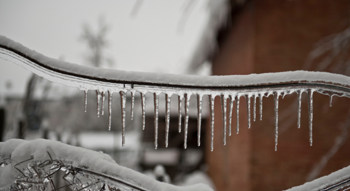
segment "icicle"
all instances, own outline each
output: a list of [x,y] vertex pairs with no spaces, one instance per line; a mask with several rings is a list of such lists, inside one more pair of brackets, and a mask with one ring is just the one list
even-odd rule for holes
[[259,101],[259,106],[260,112],[259,110],[260,116],[260,121],[262,121],[262,117],[263,113],[262,115],[263,111],[263,98],[262,94],[259,94],[259,99],[260,103]]
[[185,97],[185,122],[184,126],[185,124],[184,131],[184,149],[187,149],[187,144],[188,130],[189,114],[189,106],[190,94],[189,96],[186,92]]
[[182,115],[181,111],[182,107],[182,95],[178,95],[178,112],[179,116],[178,123],[178,132],[181,133],[181,125]]
[[134,114],[134,93],[135,92],[131,91],[131,120],[133,120]]
[[146,105],[145,98],[145,94],[141,92],[141,100],[142,114],[142,129],[145,130],[145,119]]
[[250,96],[249,95],[245,95],[246,100],[247,112],[248,125],[248,129],[250,129],[251,125],[251,119],[250,104]]
[[232,126],[232,118],[233,104],[233,98],[231,94],[229,97],[230,106],[229,109],[229,136],[231,136],[231,134],[232,130],[231,132]]
[[332,107],[332,103],[333,97],[335,95],[331,95],[330,98],[330,107]]
[[108,93],[108,109],[109,113],[108,128],[109,132],[111,129],[111,125],[112,119],[111,121],[112,117],[111,118],[112,114],[112,94],[109,90]]
[[87,112],[87,90],[84,90],[84,112]]
[[121,108],[122,126],[122,146],[126,145],[125,144],[125,129],[126,125],[125,121],[126,113],[125,109],[126,105],[126,93],[122,91],[120,91]]
[[201,129],[201,124],[202,108],[202,96],[198,94],[197,97],[197,107],[198,111],[197,118],[197,145],[200,146]]
[[155,149],[157,149],[158,145],[158,118],[159,102],[159,95],[156,93],[154,93],[154,119],[155,135],[154,133],[155,137],[155,141],[154,143],[155,145]]
[[253,117],[254,123],[256,120],[256,97],[257,96],[253,95]]
[[308,105],[309,121],[309,136],[310,146],[312,146],[313,142],[312,128],[313,118],[313,91],[315,90],[308,90]]
[[104,114],[104,107],[105,103],[104,105],[105,99],[105,95],[104,91],[101,92],[102,100],[101,113],[103,116]]
[[303,91],[301,90],[297,92],[298,98],[298,118],[297,125],[299,129],[301,125],[300,126],[301,120],[301,100]]
[[210,112],[210,116],[211,132],[211,151],[213,151],[214,147],[214,98],[216,98],[211,95],[207,96],[209,97],[209,102]]
[[278,139],[278,103],[279,95],[276,91],[274,94],[274,103],[275,119],[275,151],[277,151]]
[[238,95],[235,97],[236,105],[236,134],[239,134],[239,110],[240,98]]
[[97,116],[99,119],[100,115],[100,100],[101,94],[100,96],[100,91],[96,90],[97,105]]
[[165,146],[167,149],[168,145],[169,132],[170,116],[170,110],[171,96],[170,98],[168,94],[165,94],[166,106],[166,137]]
[[227,108],[227,100],[225,95],[221,95],[221,101],[222,115],[223,131],[223,145],[226,145],[226,126],[227,128],[226,120],[227,122],[226,116],[227,116],[226,112]]

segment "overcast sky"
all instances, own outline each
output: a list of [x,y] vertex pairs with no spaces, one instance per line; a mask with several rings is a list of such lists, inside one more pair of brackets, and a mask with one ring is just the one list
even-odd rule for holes
[[[115,61],[114,67],[120,70],[154,72],[173,73],[185,73],[192,56],[209,16],[207,1],[195,1],[185,20],[183,16],[188,0],[154,0],[150,1],[140,0],[141,3],[136,15],[132,16],[136,0],[127,1],[123,0],[106,1],[76,0],[50,1],[40,0],[22,1],[14,0],[8,1],[0,0],[0,34],[19,42],[29,48],[53,58],[62,58],[66,61],[79,64],[86,64],[84,57],[89,52],[85,44],[79,38],[82,32],[82,24],[87,23],[96,31],[99,17],[103,17],[106,22],[111,28],[106,37],[109,42],[109,46],[106,55]],[[0,60],[0,93],[4,91],[6,81],[16,76],[18,80],[29,76],[26,72],[8,64],[14,64]],[[11,79],[14,89],[23,87],[17,87],[16,82]],[[182,31],[179,23],[183,24]],[[18,71],[15,75],[12,70]]]

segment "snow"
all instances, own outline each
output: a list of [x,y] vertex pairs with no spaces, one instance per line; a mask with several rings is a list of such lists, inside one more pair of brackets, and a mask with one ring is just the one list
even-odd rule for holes
[[[196,190],[209,191],[213,190],[204,184],[197,184],[189,186],[180,187],[160,182],[157,181],[145,175],[124,167],[120,166],[109,156],[100,152],[97,152],[82,148],[67,145],[60,142],[40,139],[29,141],[14,139],[0,143],[0,153],[2,157],[10,156],[12,165],[28,159],[32,156],[34,157],[33,161],[43,161],[48,159],[47,150],[49,150],[51,155],[55,155],[59,159],[63,161],[71,161],[73,166],[77,167],[80,166],[84,166],[88,167],[88,170],[113,176],[120,177],[125,181],[127,181],[149,190],[170,191],[194,191]],[[10,186],[8,185],[14,181],[17,173],[11,165],[8,165],[4,167],[0,167],[0,187]]]
[[211,179],[210,178],[207,174],[201,171],[196,171],[189,174],[184,178],[185,180],[181,183],[177,185],[179,185],[183,186],[196,184],[201,183],[205,184],[209,186],[213,189],[215,190],[215,186]]
[[306,183],[302,185],[291,188],[285,191],[304,191],[306,190],[311,191],[315,191],[323,189],[333,184],[339,183],[344,180],[350,178],[350,166],[349,166],[342,169],[332,173],[331,174]]
[[[38,68],[33,68],[25,64],[17,63],[39,75],[44,75],[39,70],[39,68],[44,69],[42,68],[53,70],[55,71],[56,75],[73,75],[92,80],[98,80],[104,82],[107,80],[112,82],[123,83],[145,84],[178,85],[193,87],[210,87],[214,86],[221,87],[236,87],[252,85],[257,85],[278,83],[297,82],[326,82],[335,84],[346,85],[350,84],[350,78],[346,76],[338,74],[333,74],[325,72],[316,72],[300,71],[273,73],[243,75],[225,76],[201,76],[181,75],[155,73],[135,72],[115,70],[83,66],[49,58],[3,36],[0,36],[1,58],[12,60],[11,56],[18,56],[23,57],[15,59],[22,59],[25,57],[38,63]],[[73,87],[82,88],[81,84],[77,84],[72,82],[62,81],[51,76],[53,81],[57,81]],[[102,88],[92,84],[92,87],[84,87],[87,89],[98,89]],[[17,52],[18,53],[13,53],[6,51],[6,49]],[[71,81],[78,80],[72,77]]]

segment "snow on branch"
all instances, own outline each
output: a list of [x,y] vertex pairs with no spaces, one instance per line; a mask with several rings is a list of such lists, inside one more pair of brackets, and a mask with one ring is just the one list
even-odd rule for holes
[[120,166],[109,156],[101,152],[97,152],[82,148],[67,145],[60,142],[40,139],[29,141],[13,139],[8,141],[0,143],[0,190],[13,190],[35,188],[39,190],[55,190],[54,181],[52,181],[53,175],[59,171],[63,171],[65,175],[62,178],[72,190],[105,190],[107,186],[111,190],[117,190],[130,191],[134,190],[143,191],[193,191],[197,190],[206,191],[213,191],[210,187],[203,184],[199,184],[183,187],[179,187],[158,181],[145,175],[127,168]]
[[[260,104],[260,119],[262,119],[262,102],[264,97],[273,96],[275,105],[275,150],[277,150],[278,140],[278,109],[279,97],[294,93],[298,93],[298,116],[300,119],[301,95],[305,92],[308,96],[309,135],[310,145],[312,145],[313,139],[312,127],[313,121],[313,93],[315,92],[330,96],[350,97],[350,77],[342,75],[323,72],[293,71],[287,72],[243,75],[221,76],[196,76],[123,71],[90,67],[73,64],[49,58],[3,36],[0,36],[0,58],[16,63],[32,72],[49,80],[69,86],[78,88],[84,91],[85,105],[87,104],[87,91],[90,90],[96,91],[97,99],[97,116],[104,113],[104,105],[105,95],[109,95],[108,103],[109,113],[109,128],[111,125],[111,95],[115,92],[120,94],[121,103],[124,103],[126,93],[131,91],[132,101],[136,92],[141,94],[143,114],[143,121],[145,121],[145,110],[144,94],[151,93],[154,97],[154,119],[155,137],[154,144],[156,150],[158,145],[158,117],[159,95],[163,93],[169,97],[173,95],[178,95],[179,112],[183,106],[188,111],[190,100],[192,94],[196,95],[197,99],[198,117],[198,132],[200,132],[201,126],[200,121],[202,109],[201,101],[204,96],[208,96],[210,101],[211,137],[211,149],[213,152],[214,124],[214,100],[217,95],[221,97],[222,108],[226,108],[227,101],[229,98],[229,116],[228,123],[223,123],[223,144],[226,144],[227,128],[230,136],[231,136],[233,102],[236,102],[236,117],[239,118],[239,101],[241,97],[245,97],[247,103],[248,119],[248,128],[251,122],[250,117],[251,98],[253,98],[253,116],[256,117],[256,100],[259,96]],[[121,104],[122,118],[122,145],[125,145],[125,104]],[[184,137],[184,148],[187,148],[188,118],[189,112],[185,112]],[[223,120],[227,120],[225,116],[227,111],[223,109]],[[200,134],[198,134],[198,147],[200,144]],[[169,105],[171,98],[164,101]],[[167,115],[167,123],[169,123],[170,115]],[[239,122],[236,127],[238,133],[239,131]],[[165,145],[168,145],[167,133]],[[179,122],[179,131],[181,131],[181,125]],[[181,103],[185,97],[185,104]],[[132,103],[132,110],[133,111],[134,104]],[[181,118],[181,111],[178,116]]]

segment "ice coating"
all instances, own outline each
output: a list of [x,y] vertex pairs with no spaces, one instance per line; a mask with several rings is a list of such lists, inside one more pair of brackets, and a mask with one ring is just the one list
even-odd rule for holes
[[184,149],[187,149],[187,145],[188,129],[189,113],[189,106],[190,96],[192,95],[185,94],[185,117],[184,132]]
[[236,134],[239,134],[239,108],[240,100],[239,96],[237,96],[235,97],[236,103]]
[[302,91],[298,91],[297,93],[298,99],[297,97],[298,105],[298,119],[297,124],[298,128],[300,128],[301,118],[301,100],[303,91],[301,90]]
[[84,90],[84,112],[87,112],[87,90]]
[[211,131],[211,151],[215,150],[214,149],[214,99],[215,97],[211,95],[208,96],[209,100],[210,117]]
[[332,103],[333,97],[335,95],[331,95],[330,98],[330,107],[332,107]]
[[[308,91],[309,113],[310,145],[312,145],[312,122],[313,118],[312,97],[313,92],[317,92],[325,95],[331,96],[331,101],[333,96],[346,97],[350,97],[350,77],[323,72],[313,72],[301,71],[274,73],[242,75],[224,76],[196,76],[131,72],[89,67],[77,65],[49,58],[25,47],[5,37],[0,36],[0,58],[16,63],[38,75],[51,81],[78,88],[84,91],[84,110],[86,110],[87,104],[87,90],[96,90],[97,108],[97,117],[104,113],[104,100],[106,91],[117,92],[124,92],[125,96],[130,91],[132,95],[132,107],[131,118],[133,118],[134,95],[137,91],[143,94],[150,93],[159,95],[160,94],[178,95],[179,119],[179,132],[181,132],[181,117],[182,98],[186,95],[208,95],[211,99],[217,95],[224,95],[229,98],[235,97],[236,103],[236,132],[239,133],[239,100],[240,96],[245,96],[247,104],[248,124],[249,129],[251,126],[250,97],[253,97],[253,119],[256,120],[256,96],[259,95],[260,103],[260,120],[262,120],[262,101],[264,96],[270,95],[274,92],[278,92],[283,96],[294,93],[298,93],[298,126],[300,129],[301,98],[302,91]],[[141,99],[143,123],[143,130],[145,127],[145,97],[141,95]],[[187,144],[187,139],[188,119],[185,118],[185,141]],[[210,101],[212,124],[214,124],[214,110]],[[232,111],[230,111],[229,127],[229,136],[231,133]],[[155,128],[158,129],[158,113],[155,112]],[[224,121],[223,135],[225,140],[227,125]],[[185,112],[188,112],[189,103],[185,102]],[[156,112],[159,103],[155,103],[155,110]],[[230,110],[232,107],[233,100],[230,100]],[[125,118],[123,124],[125,131]],[[101,104],[101,93],[102,95],[102,105]]]
[[158,147],[158,120],[159,104],[159,95],[156,93],[152,94],[154,95],[154,129],[155,133],[154,131],[155,139],[154,141],[155,149],[159,148]]
[[309,90],[307,91],[308,95],[308,106],[309,122],[309,136],[310,146],[312,146],[313,142],[312,126],[313,120],[313,94],[314,90]]
[[223,131],[223,145],[226,145],[226,137],[227,125],[226,123],[227,119],[226,120],[227,113],[226,115],[227,109],[227,97],[226,99],[225,95],[221,95],[221,101],[222,115]]
[[141,94],[141,100],[142,116],[142,129],[145,130],[145,121],[146,105],[145,95],[142,91],[140,94]]
[[247,110],[247,115],[248,125],[248,129],[252,128],[251,127],[251,110],[250,112],[251,108],[250,99],[250,95],[245,95]]
[[122,129],[122,146],[126,145],[125,144],[125,129],[126,125],[125,121],[126,113],[125,107],[126,109],[126,93],[122,91],[120,91],[120,95],[121,107],[121,113]]
[[171,97],[167,94],[165,95],[166,105],[166,129],[165,142],[165,146],[167,149],[168,145],[169,133],[170,117],[170,105],[171,99],[170,99]]
[[108,115],[109,113],[108,120],[108,128],[109,132],[111,130],[112,116],[112,97],[113,97],[111,92],[109,90],[108,92]]
[[228,126],[229,136],[231,136],[232,132],[232,116],[233,112],[232,114],[233,110],[233,97],[231,94],[229,97],[229,105],[230,103],[229,108],[229,122]]
[[262,121],[262,117],[263,113],[262,114],[263,110],[263,97],[261,93],[259,93],[259,107],[260,121]]
[[101,93],[102,100],[101,111],[101,115],[104,115],[104,111],[105,99],[105,93],[103,90]]
[[253,98],[253,120],[255,123],[256,119],[256,97],[254,93]]
[[134,114],[134,101],[135,103],[134,97],[134,93],[135,92],[131,91],[131,120],[133,120]]
[[178,95],[178,113],[179,117],[178,122],[178,132],[181,133],[181,125],[182,115],[181,111],[182,107],[182,95],[180,95],[182,94]]
[[99,90],[96,90],[96,94],[97,104],[97,117],[100,117],[100,106],[101,94]]
[[197,116],[197,145],[200,146],[201,131],[201,127],[202,111],[202,95],[197,95],[197,113],[198,111]]
[[275,118],[274,116],[275,120],[275,151],[277,151],[278,139],[278,111],[279,97],[279,93],[275,92],[274,93],[274,108]]

